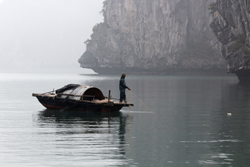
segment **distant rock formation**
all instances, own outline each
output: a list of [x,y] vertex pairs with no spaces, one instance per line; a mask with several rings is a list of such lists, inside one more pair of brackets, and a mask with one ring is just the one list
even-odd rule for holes
[[93,33],[90,39],[85,42],[87,47],[85,52],[78,61],[83,68],[90,68],[99,73],[116,73],[120,72],[147,73],[165,73],[177,71],[192,71],[222,69],[225,70],[225,62],[219,51],[218,41],[211,30],[210,25],[213,19],[208,6],[215,0],[127,0],[105,0],[103,8],[104,22],[96,25],[93,29]]
[[235,73],[238,77],[241,82],[250,82],[250,63],[249,65],[250,59],[250,0],[218,0],[215,2],[210,4],[210,8],[214,18],[211,24],[211,28],[221,44],[221,51],[226,61],[228,73]]

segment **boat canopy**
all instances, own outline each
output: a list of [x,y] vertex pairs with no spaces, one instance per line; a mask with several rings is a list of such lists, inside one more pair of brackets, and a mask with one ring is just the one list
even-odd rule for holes
[[66,85],[62,88],[56,90],[57,95],[61,98],[69,99],[74,100],[92,100],[96,99],[101,100],[105,99],[105,98],[101,90],[95,87],[85,85],[69,84],[67,85]]

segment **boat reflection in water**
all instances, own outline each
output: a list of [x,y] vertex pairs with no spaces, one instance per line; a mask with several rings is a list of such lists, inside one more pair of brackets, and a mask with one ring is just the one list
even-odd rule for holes
[[130,146],[126,142],[125,138],[126,128],[126,123],[131,117],[120,112],[88,112],[70,111],[48,110],[43,110],[37,116],[36,123],[38,127],[38,131],[40,138],[48,143],[46,152],[49,152],[58,158],[59,165],[62,157],[65,165],[65,160],[72,166],[77,165],[77,162],[82,162],[78,165],[105,166],[116,165],[114,166],[123,165],[134,165],[133,160],[126,159],[125,154],[126,147]]

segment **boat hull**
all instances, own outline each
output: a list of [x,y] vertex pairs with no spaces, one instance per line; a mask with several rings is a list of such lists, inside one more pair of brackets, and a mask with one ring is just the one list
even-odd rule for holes
[[68,84],[63,87],[59,89],[44,93],[40,94],[41,93],[33,93],[32,96],[36,97],[42,105],[48,109],[69,110],[90,111],[109,111],[107,112],[113,111],[111,112],[119,111],[122,107],[126,107],[133,106],[133,104],[129,103],[121,103],[114,101],[111,97],[111,92],[109,89],[109,96],[105,98],[101,90],[97,88],[92,86],[73,84]]
[[46,97],[40,96],[36,96],[38,100],[42,105],[48,109],[67,110],[87,111],[106,111],[110,112],[111,111],[113,112],[121,110],[121,108],[125,106],[126,107],[130,106],[129,104],[123,103],[104,103],[106,104],[100,103],[95,103],[91,102],[79,101],[70,100],[53,98]]

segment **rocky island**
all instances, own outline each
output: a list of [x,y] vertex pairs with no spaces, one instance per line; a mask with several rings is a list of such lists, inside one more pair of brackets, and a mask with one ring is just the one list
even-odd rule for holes
[[213,15],[213,20],[211,24],[211,28],[219,41],[221,45],[221,52],[224,58],[227,65],[227,72],[236,74],[241,82],[249,82],[250,80],[250,31],[250,1],[246,0],[218,0],[210,4],[211,11]]
[[78,61],[83,68],[89,68],[98,73],[117,73],[124,72],[152,74],[153,73],[162,74],[179,71],[224,71],[230,73],[234,73],[238,76],[240,81],[247,81],[250,77],[250,67],[248,64],[250,60],[249,35],[249,24],[250,2],[243,0],[236,1],[231,0],[141,0],[106,0],[103,4],[103,11],[104,21],[93,27],[93,33],[90,38],[85,42],[86,46],[86,50]]
[[203,0],[201,1],[193,0],[105,0],[103,6],[103,11],[104,21],[93,28],[93,33],[90,39],[85,42],[86,46],[86,50],[79,60],[81,67],[92,69],[98,73],[119,73],[117,72],[145,73],[149,74],[156,73],[167,73],[177,71],[199,71],[216,70],[221,69],[225,71],[226,66],[219,50],[219,44],[217,39],[210,28],[210,24],[213,20],[209,6],[215,0]]

